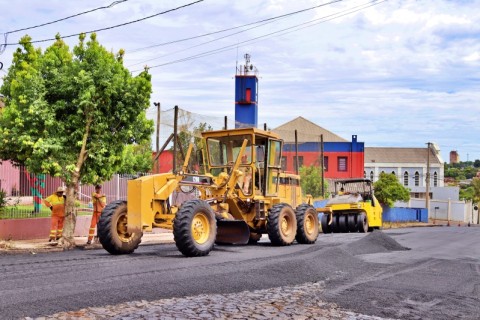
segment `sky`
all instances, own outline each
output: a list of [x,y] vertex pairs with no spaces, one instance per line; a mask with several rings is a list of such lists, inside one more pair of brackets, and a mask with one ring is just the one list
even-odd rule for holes
[[[0,0],[0,33],[6,34],[6,47],[0,58],[3,65],[0,77],[6,74],[20,38],[28,33],[34,41],[53,39],[56,33],[66,36],[110,27],[155,15],[138,22],[97,32],[97,40],[112,53],[125,48],[124,65],[135,75],[146,65],[150,67],[153,89],[148,117],[157,117],[153,102],[160,102],[163,111],[178,105],[181,109],[214,118],[234,118],[234,78],[237,66],[245,63],[244,54],[249,53],[251,63],[259,70],[259,124],[274,128],[301,116],[348,140],[354,135],[368,147],[426,147],[427,142],[435,142],[439,147],[444,161],[449,162],[449,152],[456,149],[462,161],[480,159],[480,13],[480,0],[333,0],[329,1],[297,0],[202,0],[126,0],[88,0],[10,1]],[[58,22],[22,31],[15,30],[41,25],[100,7],[108,7]],[[78,42],[78,36],[64,38],[71,48]],[[44,50],[54,42],[49,40],[34,44]]]

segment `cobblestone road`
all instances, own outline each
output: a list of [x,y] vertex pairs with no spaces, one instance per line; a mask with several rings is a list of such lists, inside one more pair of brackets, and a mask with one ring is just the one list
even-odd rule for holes
[[[76,311],[64,312],[34,319],[38,320],[61,319],[65,320],[76,319],[198,319],[327,319],[369,320],[374,319],[386,319],[373,316],[364,315],[341,309],[335,304],[322,301],[320,297],[324,290],[323,283],[308,283],[303,285],[288,287],[283,287],[224,295],[203,295],[181,298],[164,299],[152,301],[135,301],[102,307],[87,308]],[[29,320],[34,318],[25,318]]]

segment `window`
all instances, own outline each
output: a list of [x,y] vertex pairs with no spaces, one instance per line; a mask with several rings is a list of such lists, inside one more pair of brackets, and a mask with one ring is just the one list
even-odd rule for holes
[[438,176],[436,170],[434,173],[434,187],[437,187],[438,185]]
[[328,170],[328,156],[324,156],[324,169],[326,173]]
[[338,157],[338,171],[341,172],[346,172],[348,170],[347,163],[347,157]]
[[364,171],[364,173],[363,177],[366,178],[366,171]]
[[374,179],[374,173],[372,170],[370,173],[370,180],[373,181]]
[[[298,156],[299,161],[298,166],[299,170],[303,165],[303,156]],[[295,157],[294,155],[294,170],[296,169],[297,159],[296,155]]]
[[397,172],[393,171],[390,173],[393,174],[396,178],[396,173]]
[[416,171],[414,176],[415,182],[415,186],[419,186],[420,176],[419,177],[419,173],[420,172]]
[[286,156],[282,156],[281,163],[281,169],[282,171],[286,171],[287,165],[287,158]]
[[409,185],[408,182],[409,176],[407,171],[405,171],[404,176],[404,186],[408,186]]

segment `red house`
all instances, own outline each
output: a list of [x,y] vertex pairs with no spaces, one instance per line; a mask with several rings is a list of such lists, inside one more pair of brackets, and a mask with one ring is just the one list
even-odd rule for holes
[[285,171],[295,172],[296,163],[295,130],[297,130],[298,156],[299,168],[303,165],[308,166],[313,165],[320,166],[322,150],[321,135],[323,135],[323,149],[325,174],[325,178],[332,179],[355,178],[364,178],[364,142],[357,142],[357,136],[353,134],[351,142],[325,129],[302,117],[299,117],[272,130],[281,136],[284,141],[282,157],[282,166]]

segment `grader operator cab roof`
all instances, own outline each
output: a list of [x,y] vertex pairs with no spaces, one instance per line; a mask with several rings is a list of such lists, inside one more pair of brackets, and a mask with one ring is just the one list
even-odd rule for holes
[[280,139],[280,136],[275,133],[271,131],[266,131],[259,129],[251,127],[252,128],[244,128],[232,129],[222,130],[208,131],[202,132],[202,136],[205,138],[212,137],[222,137],[231,135],[235,135],[252,134],[265,137],[269,137],[275,139]]

